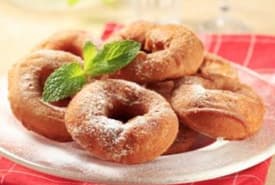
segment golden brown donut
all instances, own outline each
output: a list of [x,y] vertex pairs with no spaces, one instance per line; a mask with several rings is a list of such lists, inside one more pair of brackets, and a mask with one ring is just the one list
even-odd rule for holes
[[221,80],[218,78],[213,78],[209,80],[196,76],[187,76],[178,81],[175,89],[172,94],[171,103],[179,118],[179,120],[183,122],[191,128],[200,133],[213,138],[221,137],[232,140],[235,139],[243,139],[256,133],[260,128],[262,124],[264,113],[264,106],[261,99],[249,86],[236,82],[232,85],[232,81]]
[[57,32],[45,40],[40,43],[34,50],[44,49],[48,49],[66,51],[76,55],[82,57],[82,50],[86,42],[89,41],[93,43],[98,46],[100,45],[100,44],[99,40],[92,36],[93,35],[89,32],[81,30],[67,30],[63,31]]
[[67,131],[64,122],[64,116],[66,108],[66,100],[55,105],[44,102],[41,98],[44,82],[51,73],[62,65],[73,61],[80,62],[80,58],[69,53],[61,51],[45,50],[41,50],[32,53],[25,57],[12,68],[9,72],[8,85],[9,83],[9,98],[11,107],[14,114],[22,123],[26,128],[48,138],[60,141],[71,141],[71,137]]
[[91,83],[85,87],[73,98],[68,107],[65,117],[65,123],[67,128],[73,139],[92,155],[100,159],[120,163],[133,164],[146,162],[154,159],[166,151],[176,138],[178,130],[178,120],[176,115],[166,100],[155,92],[146,89],[132,82],[121,80],[108,79]]
[[179,129],[177,137],[174,142],[164,154],[165,155],[175,154],[185,152],[190,150],[195,142],[196,142],[197,136],[198,138],[198,133],[190,129],[182,124],[179,124]]
[[178,78],[184,75],[188,75],[196,73],[202,62],[204,52],[202,43],[195,34],[183,25],[174,25],[170,24],[166,25],[162,25],[144,21],[137,21],[127,26],[110,40],[115,40],[128,39],[137,41],[142,44],[142,49],[134,60],[129,65],[115,73],[110,75],[111,78],[116,78],[123,79],[140,83],[156,82],[168,79],[173,79]]
[[[236,69],[234,69],[230,63],[230,62],[223,58],[210,53],[206,52],[203,59],[203,62],[198,71],[195,75],[211,80],[212,79],[219,79],[219,80],[222,84],[224,80],[228,81],[228,80],[232,81],[232,83],[238,82],[239,81],[238,76]],[[151,83],[146,84],[146,88],[153,90],[157,92],[163,96],[169,101],[170,101],[172,93],[174,89],[175,85],[175,82],[179,79],[174,79],[176,80],[167,80],[159,82]]]

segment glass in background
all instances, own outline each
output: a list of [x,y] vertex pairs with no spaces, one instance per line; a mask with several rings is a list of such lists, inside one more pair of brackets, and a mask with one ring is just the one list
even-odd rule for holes
[[250,30],[245,23],[240,20],[234,18],[230,16],[231,9],[230,0],[218,0],[219,8],[219,15],[215,18],[204,22],[198,27],[198,31],[201,33],[245,33],[250,31]]

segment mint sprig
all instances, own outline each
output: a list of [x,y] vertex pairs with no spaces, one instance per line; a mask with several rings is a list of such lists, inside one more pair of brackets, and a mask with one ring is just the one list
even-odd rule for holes
[[47,79],[45,83],[42,96],[44,101],[49,102],[53,102],[61,100],[74,95],[76,93],[84,86],[87,81],[87,78],[99,76],[103,74],[114,72],[124,67],[133,61],[141,47],[140,43],[134,41],[128,40],[118,41],[106,44],[101,50],[97,50],[96,46],[90,42],[86,43],[83,49],[84,66],[74,62],[69,64],[65,64],[53,72]]
[[116,41],[105,45],[103,49],[99,51],[98,52],[96,56],[89,62],[86,69],[86,73],[94,77],[97,76],[104,74],[113,72],[118,70],[129,64],[136,56],[138,52],[140,49],[140,43],[129,40],[124,40],[126,41]]

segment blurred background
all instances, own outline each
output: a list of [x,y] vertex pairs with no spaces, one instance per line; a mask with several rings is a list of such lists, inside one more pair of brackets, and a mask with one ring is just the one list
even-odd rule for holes
[[[110,21],[114,22],[125,23],[138,19],[147,19],[159,22],[174,22],[187,24],[199,33],[207,33],[211,32],[218,33],[244,33],[249,32],[265,34],[275,34],[275,24],[271,19],[275,17],[273,0],[241,0],[243,1],[235,0],[1,0],[0,5],[0,23],[1,29],[0,42],[6,44],[0,44],[0,50],[5,52],[5,56],[1,56],[3,61],[13,61],[15,56],[21,56],[39,41],[57,30],[71,28],[83,28],[88,29],[96,35],[100,35],[105,23]],[[6,71],[6,69],[0,69],[0,71]],[[18,54],[13,54],[15,50]],[[12,50],[6,48],[13,48]]]
[[[275,17],[274,4],[274,0],[182,0],[1,0],[0,5],[0,39],[1,63],[6,63],[0,67],[0,74],[6,73],[12,64],[19,58],[28,52],[37,43],[51,34],[61,29],[79,29],[86,28],[99,37],[105,25],[108,22],[115,22],[124,24],[137,19],[147,19],[158,22],[164,23],[169,22],[186,24],[200,34],[217,33],[232,33],[236,34],[245,33],[271,34],[275,35],[275,23],[272,19]],[[268,185],[275,185],[275,166],[274,161],[268,177]]]

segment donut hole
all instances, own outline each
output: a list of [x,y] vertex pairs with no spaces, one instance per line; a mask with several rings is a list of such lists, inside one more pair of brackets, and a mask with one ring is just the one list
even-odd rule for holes
[[127,104],[119,103],[121,102],[117,102],[113,104],[115,105],[114,106],[110,111],[109,109],[109,114],[108,116],[109,118],[117,120],[123,122],[121,123],[126,123],[132,119],[136,118],[137,116],[141,116],[147,113],[148,111],[144,105],[138,104],[131,105]]
[[168,42],[165,43],[164,41],[160,40],[147,39],[145,42],[145,43],[142,49],[143,49],[143,51],[149,54],[150,53],[151,53],[167,49],[169,46]]
[[[51,74],[55,71],[55,68],[51,67],[46,67],[42,69],[39,74],[39,87],[40,95],[42,96],[44,86],[47,79],[50,75]],[[58,101],[54,102],[50,102],[50,104],[58,107],[67,107],[70,101],[71,101],[71,97]]]
[[51,104],[58,107],[67,107],[70,102],[72,98],[70,97],[68,98],[54,102],[49,103]]
[[50,74],[54,72],[54,69],[51,67],[44,67],[39,73],[39,85],[41,93],[41,96],[43,91],[44,85],[47,79],[50,75]]

